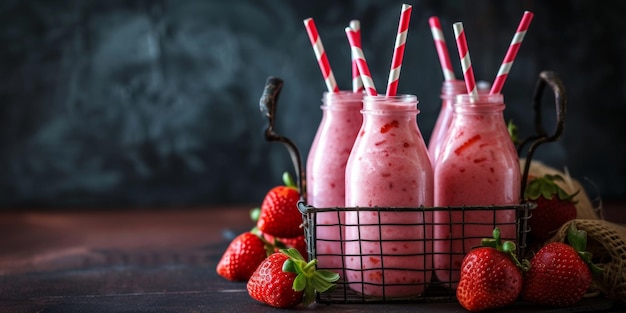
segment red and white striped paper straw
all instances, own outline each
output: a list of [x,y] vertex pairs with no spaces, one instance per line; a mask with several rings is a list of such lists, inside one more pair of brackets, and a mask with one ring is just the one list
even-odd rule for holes
[[391,68],[389,75],[386,96],[396,96],[402,63],[410,19],[412,10],[412,6],[408,4],[403,4],[402,6],[399,24],[395,42]]
[[441,26],[439,18],[435,16],[429,18],[429,23],[432,35],[440,62],[445,82],[446,81],[451,81],[456,79],[447,47],[445,39]]
[[[357,93],[363,91],[363,83],[360,76],[356,59],[356,56],[351,52],[352,64],[352,86],[353,92]],[[356,38],[361,47],[361,39],[360,20],[352,20],[349,24],[351,29],[355,32]]]
[[513,38],[509,46],[509,48],[500,67],[489,94],[496,94],[500,93],[515,59],[525,35],[534,15],[533,12],[525,11],[519,25]]
[[329,62],[313,19],[312,18],[308,18],[303,21],[320,68],[327,87],[329,92],[338,92],[339,90]]
[[453,23],[453,27],[459,55],[464,76],[464,78],[468,94],[469,94],[471,99],[478,99],[478,93],[477,89],[470,56],[465,34],[464,28],[462,22]]
[[366,93],[371,96],[375,96],[378,95],[372,78],[361,47],[360,42],[358,42],[356,34],[350,27],[346,27],[345,30],[351,49],[351,53],[356,56],[356,60],[359,71]]

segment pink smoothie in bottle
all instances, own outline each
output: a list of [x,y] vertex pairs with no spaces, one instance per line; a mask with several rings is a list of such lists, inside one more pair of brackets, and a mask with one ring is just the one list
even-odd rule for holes
[[[417,100],[414,95],[392,96],[366,96],[364,100],[363,124],[350,155],[346,169],[346,208],[360,207],[360,210],[350,210],[345,212],[345,273],[351,288],[366,295],[385,298],[414,296],[422,293],[431,279],[432,263],[432,211],[418,208],[419,206],[431,207],[433,203],[433,172],[426,147],[416,122]],[[393,207],[414,209],[393,211]]]
[[442,82],[441,95],[442,103],[440,111],[428,143],[428,149],[432,164],[434,165],[441,150],[445,137],[447,134],[451,124],[453,113],[453,104],[457,95],[462,94],[466,92],[466,87],[464,81],[460,80],[451,80]]
[[[342,91],[333,93],[325,92],[321,108],[323,113],[322,118],[307,158],[307,204],[319,208],[330,208],[343,207],[345,203],[345,171],[347,161],[358,132],[362,123],[361,111],[362,107],[363,93],[355,93],[351,91]],[[316,213],[316,257],[318,261],[317,267],[332,270],[339,272],[343,267],[341,236],[341,227],[344,212],[336,210]]]
[[434,216],[434,265],[437,278],[455,289],[459,279],[459,270],[463,257],[472,247],[479,246],[482,238],[490,237],[496,225],[501,231],[503,240],[516,240],[516,209],[495,209],[487,207],[520,204],[520,187],[521,181],[518,155],[506,128],[502,112],[505,107],[502,95],[479,94],[478,100],[471,101],[469,95],[458,95],[454,108],[455,112],[449,134],[439,157],[435,164],[435,207],[462,206],[487,206],[481,210],[437,210]]
[[[451,125],[454,111],[453,106],[457,96],[460,94],[464,94],[467,90],[464,81],[460,80],[451,80],[442,82],[441,95],[442,103],[440,111],[429,140],[428,147],[429,154],[431,157],[431,161],[434,166],[439,155]],[[477,84],[478,93],[488,94],[491,86],[490,82],[480,81]]]

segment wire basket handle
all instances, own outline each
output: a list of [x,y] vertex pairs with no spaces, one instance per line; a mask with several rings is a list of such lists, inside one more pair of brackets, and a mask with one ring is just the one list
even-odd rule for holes
[[[521,196],[524,197],[531,162],[537,147],[544,143],[553,142],[559,139],[563,132],[565,121],[567,97],[566,91],[564,85],[558,75],[552,71],[542,71],[539,76],[534,93],[533,100],[534,120],[536,135],[528,137],[518,145],[518,154],[521,155],[522,150],[526,144],[530,143],[526,156],[521,185]],[[553,134],[549,135],[546,131],[542,122],[541,99],[546,85],[549,85],[554,94],[556,110],[556,127]]]
[[268,141],[275,141],[283,143],[286,146],[291,158],[297,177],[297,183],[300,194],[302,200],[306,202],[306,183],[305,172],[298,148],[293,141],[286,137],[280,135],[274,131],[274,127],[275,115],[279,97],[283,84],[283,80],[279,78],[270,76],[268,77],[261,97],[259,102],[260,110],[268,119],[268,125],[265,131],[265,139]]

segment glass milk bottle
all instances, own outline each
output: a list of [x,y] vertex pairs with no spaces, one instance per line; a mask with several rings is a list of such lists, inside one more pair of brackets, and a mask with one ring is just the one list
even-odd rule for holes
[[[356,93],[349,91],[342,91],[334,93],[325,92],[322,101],[322,118],[307,158],[307,203],[317,208],[330,208],[343,207],[345,203],[345,169],[348,158],[357,135],[362,123],[362,116],[360,112],[362,108],[363,93]],[[340,224],[343,220],[343,211],[318,212],[316,216],[316,257],[318,261],[318,268],[322,268],[339,271],[343,268],[342,249],[340,234],[342,233]]]
[[[434,166],[435,180],[435,196],[434,203],[436,207],[463,206],[515,205],[520,203],[520,188],[521,180],[518,156],[505,124],[503,113],[505,106],[502,95],[479,93],[477,100],[471,101],[470,96],[466,94],[457,96],[451,128],[440,155]],[[436,211],[434,218],[434,265],[437,278],[455,288],[459,278],[459,270],[463,257],[472,247],[480,245],[481,238],[491,237],[494,225],[500,228],[503,240],[516,240],[516,211],[512,210],[497,210],[495,214],[486,210],[477,212],[465,211]],[[481,223],[484,225],[464,225],[468,223]]]
[[460,80],[449,80],[442,83],[441,92],[442,105],[437,119],[429,140],[428,149],[433,165],[436,161],[441,149],[443,142],[451,124],[453,112],[453,104],[457,95],[462,94],[466,92],[466,87],[464,81]]
[[430,280],[432,268],[432,212],[427,210],[392,211],[383,209],[391,207],[433,207],[433,176],[432,167],[424,141],[417,124],[417,99],[415,95],[381,96],[364,96],[363,124],[350,155],[346,169],[346,207],[378,207],[382,210],[345,211],[345,266],[346,276],[351,288],[366,295],[380,297],[401,297],[421,294]]

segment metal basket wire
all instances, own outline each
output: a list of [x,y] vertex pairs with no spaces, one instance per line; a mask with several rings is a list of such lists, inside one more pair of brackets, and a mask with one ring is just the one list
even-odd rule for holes
[[[268,118],[268,126],[265,132],[266,141],[282,142],[289,152],[296,172],[298,188],[303,199],[297,205],[302,214],[309,259],[319,259],[327,257],[334,257],[342,260],[336,265],[325,269],[341,272],[340,279],[332,291],[317,294],[317,302],[322,303],[375,303],[398,302],[446,302],[457,301],[453,285],[459,281],[451,275],[444,281],[433,275],[433,270],[427,260],[431,257],[441,257],[448,258],[450,264],[465,252],[447,253],[434,251],[434,228],[440,226],[461,227],[462,231],[458,238],[436,239],[439,243],[447,241],[451,245],[457,240],[479,239],[487,236],[470,236],[465,233],[465,227],[484,227],[490,231],[497,226],[514,228],[515,235],[508,238],[503,235],[502,240],[515,241],[518,255],[524,255],[529,230],[528,221],[535,204],[530,202],[507,206],[422,207],[416,208],[349,207],[316,208],[306,204],[306,175],[300,154],[295,144],[288,138],[280,135],[273,130],[279,94],[283,84],[280,78],[268,77],[259,105],[262,113]],[[518,154],[522,156],[524,147],[529,144],[522,173],[521,196],[524,193],[531,161],[535,151],[539,145],[559,139],[563,130],[566,107],[566,95],[564,86],[557,74],[551,71],[540,72],[533,98],[533,105],[536,135],[518,143]],[[362,278],[364,270],[346,267],[345,258],[362,256],[380,258],[381,266],[373,269],[382,272],[387,270],[406,271],[407,276],[413,275],[425,278],[421,281],[405,283],[390,282],[372,283],[361,280],[347,280],[343,274],[357,272]],[[384,244],[393,244],[401,241],[424,247],[421,264],[416,264],[414,269],[403,267],[384,266],[385,257],[390,255],[382,252]],[[353,225],[342,222],[341,214],[356,213],[356,217],[365,212],[373,212],[380,216],[386,213],[406,213],[420,223],[386,223],[382,219],[370,224],[358,223]],[[556,126],[553,134],[548,134],[542,123],[541,110],[541,98],[546,86],[551,88],[555,97],[556,113]],[[418,229],[415,238],[403,238],[399,240],[381,239],[384,227],[414,227]],[[363,227],[379,227],[378,239],[364,238],[358,237],[353,240],[346,239],[343,233],[349,227]],[[345,247],[353,241],[365,241],[381,246],[379,254],[360,253],[347,254]],[[385,293],[385,287],[413,288],[421,292],[408,296],[391,296]],[[320,238],[317,234],[321,227],[334,227],[338,229],[340,241]],[[322,253],[316,250],[317,244],[325,241],[335,243],[337,248],[331,253]],[[515,210],[515,222],[506,222],[498,221],[498,214],[502,212]],[[318,224],[317,219],[320,214],[337,214],[335,224],[330,223]],[[460,222],[456,223],[434,222],[433,216],[445,216],[449,221],[454,214],[461,215]],[[366,288],[378,288],[384,291],[380,295],[368,296],[353,289],[363,290]],[[469,218],[470,214],[482,213],[482,219],[477,220]],[[437,268],[451,273],[455,268]],[[461,250],[468,250],[467,246]],[[426,248],[432,244],[431,249]]]
[[[452,278],[447,279],[445,283],[437,279],[433,273],[433,269],[426,260],[438,255],[453,258],[453,253],[438,253],[432,250],[423,254],[423,264],[413,269],[401,268],[408,274],[418,274],[424,277],[433,277],[420,282],[398,283],[374,283],[361,280],[346,280],[345,271],[365,271],[347,267],[345,261],[346,257],[366,257],[373,256],[363,253],[359,256],[347,253],[344,247],[349,240],[340,235],[341,240],[319,239],[316,233],[326,227],[334,227],[339,228],[341,233],[348,227],[356,227],[342,222],[335,224],[317,224],[317,218],[319,214],[337,214],[337,221],[343,221],[340,214],[348,212],[364,212],[385,213],[389,212],[413,214],[417,214],[423,223],[417,224],[379,222],[375,224],[360,224],[360,226],[374,226],[382,230],[385,226],[400,227],[413,226],[419,228],[420,235],[410,239],[402,239],[406,244],[415,245],[434,245],[433,228],[443,224],[433,222],[432,215],[436,213],[451,214],[459,214],[463,217],[461,222],[450,226],[460,226],[481,227],[491,230],[495,227],[515,227],[516,238],[502,238],[516,242],[519,254],[523,254],[526,244],[526,236],[529,230],[527,222],[531,215],[531,210],[536,205],[530,202],[518,205],[502,206],[481,206],[400,208],[358,207],[317,208],[307,205],[302,201],[298,204],[299,210],[303,213],[304,227],[309,259],[322,259],[330,257],[336,257],[342,260],[340,266],[330,267],[318,267],[340,273],[340,279],[336,284],[336,288],[329,292],[317,293],[317,302],[322,303],[374,303],[397,302],[444,302],[455,301],[455,291],[447,285],[459,282]],[[402,297],[388,296],[384,293],[385,287],[394,286],[424,290],[418,295]],[[336,242],[340,249],[335,253],[318,253],[317,245],[321,242]],[[498,212],[515,210],[516,217],[514,222],[508,223],[496,222]],[[384,294],[376,296],[368,296],[353,289],[362,290],[367,286],[382,288]],[[465,217],[474,213],[481,213],[491,215],[492,220],[470,221]],[[382,247],[397,240],[382,239],[383,235],[379,234],[378,239],[357,239],[377,243]],[[367,271],[378,270],[382,272],[401,269],[385,267],[382,261],[380,268],[368,268]],[[462,234],[460,238],[439,239],[449,241],[474,238],[479,241],[483,237],[473,237]],[[384,254],[381,248],[379,254],[373,254],[382,260],[391,255]],[[438,270],[448,271],[454,269],[440,268]]]

